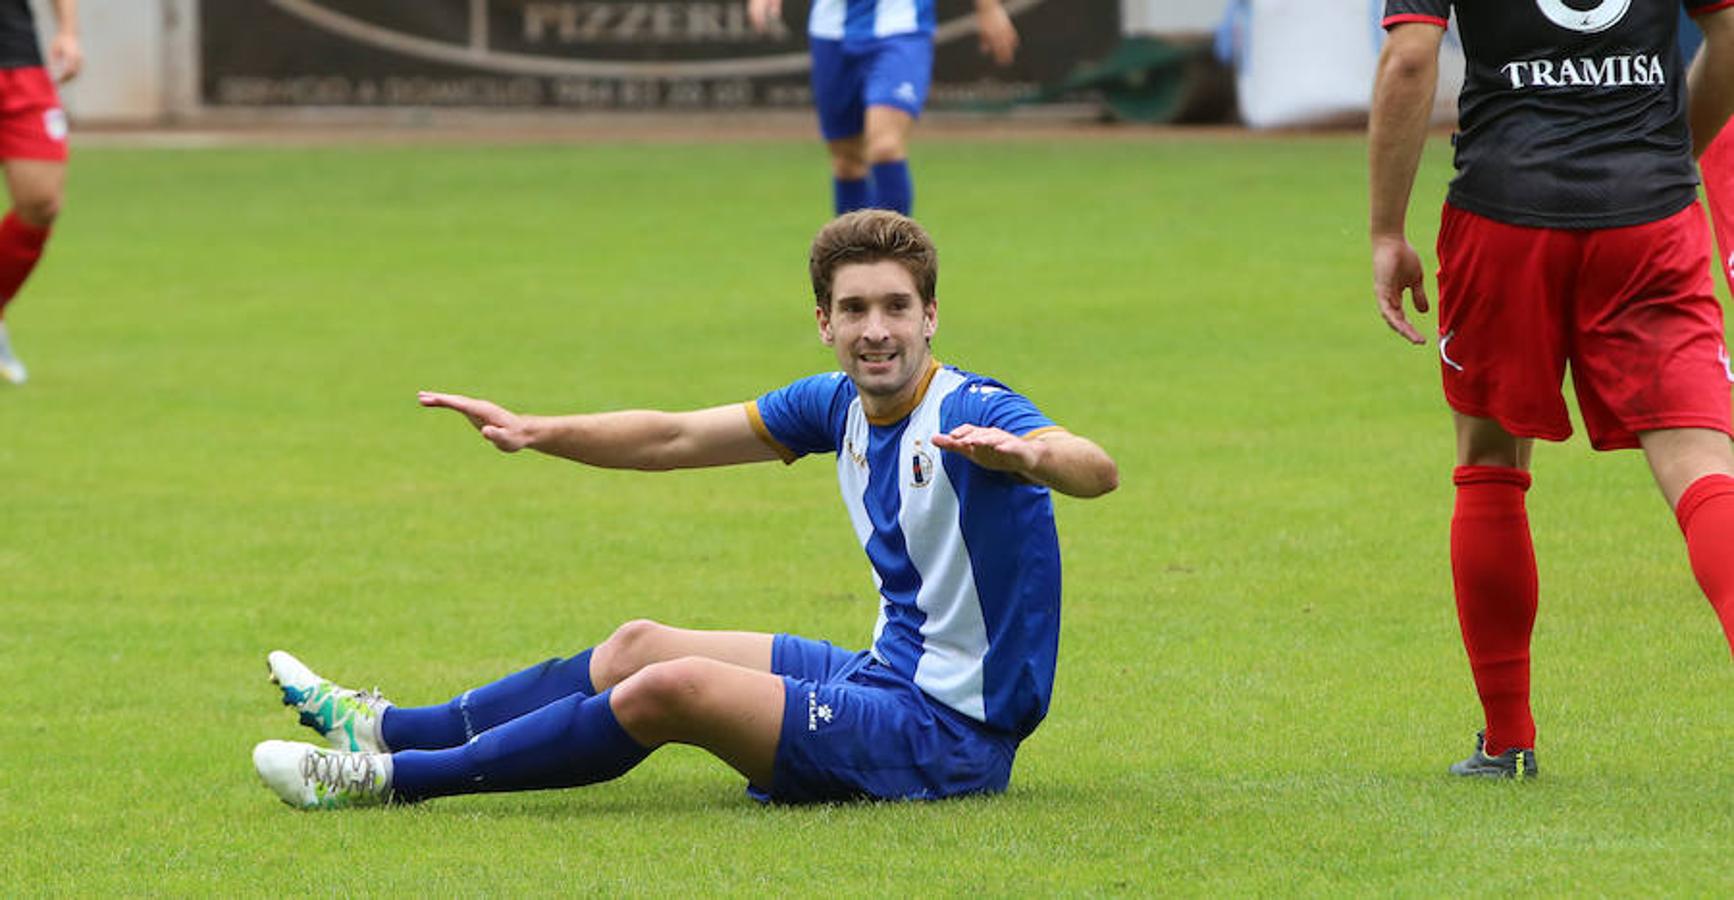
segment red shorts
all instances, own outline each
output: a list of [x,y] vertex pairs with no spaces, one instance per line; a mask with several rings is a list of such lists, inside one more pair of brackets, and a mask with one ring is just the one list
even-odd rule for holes
[[1453,409],[1465,415],[1494,419],[1513,435],[1563,441],[1572,431],[1561,388],[1568,361],[1582,416],[1593,447],[1603,450],[1638,447],[1637,432],[1690,426],[1734,433],[1730,412],[1731,372],[1709,264],[1709,237],[1702,210],[1695,204],[1665,219],[1631,227],[1588,230],[1541,229],[1504,224],[1446,205],[1438,240],[1440,357],[1446,398]]
[[67,122],[51,79],[43,67],[0,69],[0,160],[23,159],[64,162],[67,158]]
[[1725,125],[1716,138],[1701,157],[1699,163],[1720,255],[1720,268],[1734,291],[1734,127]]

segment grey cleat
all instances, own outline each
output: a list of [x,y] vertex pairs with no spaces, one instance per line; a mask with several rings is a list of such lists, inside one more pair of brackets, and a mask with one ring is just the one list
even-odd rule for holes
[[1461,777],[1504,778],[1521,781],[1538,777],[1538,767],[1533,748],[1510,748],[1499,755],[1490,757],[1484,753],[1484,731],[1477,733],[1475,750],[1469,757],[1450,766],[1449,773]]

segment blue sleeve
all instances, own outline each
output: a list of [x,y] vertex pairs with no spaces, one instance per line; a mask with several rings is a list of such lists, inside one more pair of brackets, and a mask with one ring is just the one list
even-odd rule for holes
[[840,371],[807,377],[767,393],[748,404],[748,412],[756,431],[776,450],[786,463],[812,453],[834,453],[840,444],[849,405],[853,397],[852,384]]
[[1000,383],[985,379],[970,384],[947,399],[946,408],[942,408],[941,423],[943,430],[948,431],[962,424],[968,424],[996,428],[1021,437],[1042,430],[1059,427],[1028,399]]

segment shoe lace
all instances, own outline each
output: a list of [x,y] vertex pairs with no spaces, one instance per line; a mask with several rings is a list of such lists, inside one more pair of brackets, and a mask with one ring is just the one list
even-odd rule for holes
[[319,784],[340,795],[370,794],[376,790],[376,782],[381,774],[372,754],[313,751],[302,757],[301,772],[304,779]]

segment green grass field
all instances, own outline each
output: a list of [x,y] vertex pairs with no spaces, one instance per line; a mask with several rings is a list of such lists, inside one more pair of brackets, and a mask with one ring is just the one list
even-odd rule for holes
[[[1729,894],[1734,881],[1722,855],[1734,838],[1734,664],[1687,567],[1680,537],[1636,454],[1593,455],[1582,440],[1539,448],[1531,504],[1544,589],[1535,668],[1543,780],[1529,785],[1459,783],[1442,772],[1467,751],[1480,718],[1454,621],[1446,547],[1451,439],[1433,352],[1398,341],[1372,312],[1365,247],[1362,141],[1353,136],[1274,140],[932,141],[917,148],[918,209],[942,248],[940,360],[997,375],[1118,457],[1123,487],[1100,501],[1057,500],[1068,584],[1059,683],[1049,720],[1025,746],[1006,796],[948,803],[760,808],[725,766],[690,748],[666,748],[619,782],[576,791],[456,798],[403,809],[300,815],[279,804],[251,772],[254,742],[303,735],[265,680],[264,653],[292,648],[323,673],[415,705],[598,641],[625,618],[799,633],[862,646],[874,618],[873,584],[840,507],[830,461],[654,475],[587,470],[543,457],[498,455],[453,415],[417,408],[418,387],[473,392],[531,412],[695,406],[745,399],[832,363],[812,330],[805,246],[829,210],[820,149],[807,143],[87,152],[76,156],[66,211],[42,270],[6,318],[34,381],[0,396],[0,882],[8,893],[393,894],[1405,894]],[[1425,162],[1411,233],[1428,248],[1449,163],[1439,139]]]

